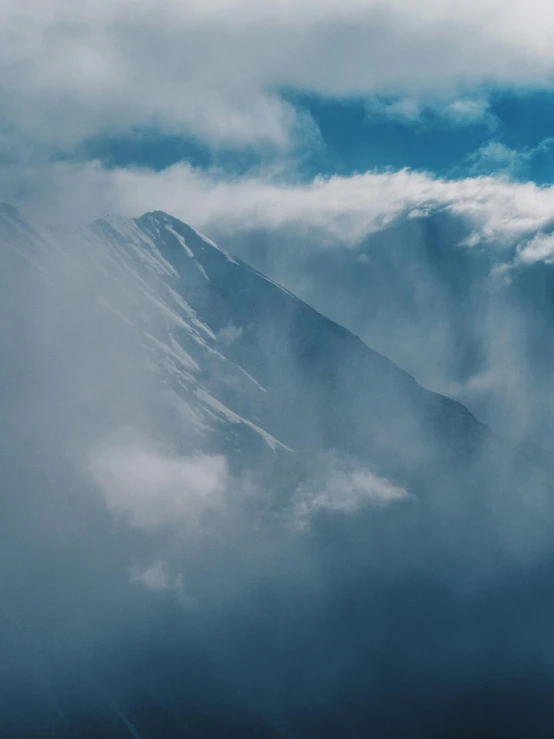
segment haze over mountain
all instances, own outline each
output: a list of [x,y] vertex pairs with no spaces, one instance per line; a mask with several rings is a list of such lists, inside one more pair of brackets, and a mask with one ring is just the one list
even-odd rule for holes
[[0,739],[552,739],[554,723],[554,4],[541,0],[269,0],[0,0]]
[[[421,384],[457,399],[502,436],[554,448],[553,404],[554,390],[552,373],[554,269],[551,251],[552,237],[548,206],[541,224],[534,224],[528,214],[513,215],[506,205],[504,219],[495,211],[480,227],[475,216],[432,202],[415,209],[407,207],[383,225],[354,229],[306,229],[302,223],[286,222],[277,226],[267,223],[215,227],[222,243],[333,319],[345,326],[414,375]],[[521,229],[514,237],[512,221]]]
[[[112,215],[79,229],[39,226],[7,204],[0,209],[0,308],[3,511],[0,523],[0,654],[0,734],[9,737],[298,737],[551,736],[553,671],[549,630],[554,604],[549,583],[553,573],[553,461],[538,443],[517,444],[487,426],[459,402],[426,389],[399,366],[271,280],[170,215],[156,210],[134,219]],[[402,294],[394,259],[376,246],[367,304],[375,306]],[[386,314],[380,325],[376,311],[369,328],[391,352],[402,323]]]

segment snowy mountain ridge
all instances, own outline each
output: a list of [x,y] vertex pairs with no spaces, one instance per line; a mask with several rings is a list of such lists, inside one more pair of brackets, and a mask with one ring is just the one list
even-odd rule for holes
[[[0,652],[6,669],[0,676],[0,733],[15,739],[139,736],[146,739],[356,736],[396,692],[380,686],[381,636],[394,662],[415,669],[419,655],[397,653],[396,624],[411,629],[411,613],[428,608],[439,655],[442,633],[434,596],[421,602],[418,583],[450,604],[450,584],[473,593],[492,574],[551,553],[553,462],[542,450],[501,442],[460,403],[421,387],[414,378],[352,334],[183,223],[158,210],[135,219],[110,216],[77,230],[38,227],[4,204],[0,209],[0,413],[3,420],[0,450],[5,515],[0,518],[0,579],[10,611],[0,608]],[[448,663],[437,662],[428,681],[430,702],[467,655],[453,651]],[[342,733],[350,712],[350,691],[366,703],[349,734]],[[318,723],[327,714],[335,722],[327,732]],[[39,597],[44,614],[28,607]],[[495,619],[506,612],[500,599]],[[474,620],[470,598],[466,619]]]
[[[4,205],[0,211],[0,237],[4,246],[37,268],[45,281],[65,291],[68,282],[93,286],[94,300],[113,316],[114,321],[140,334],[143,347],[165,393],[201,436],[205,432],[258,437],[269,449],[315,451],[338,448],[381,464],[397,447],[411,444],[416,437],[433,435],[433,442],[417,450],[417,456],[435,455],[437,444],[447,453],[465,454],[462,448],[480,445],[489,432],[460,404],[419,387],[413,378],[341,327],[320,315],[293,295],[183,223],[158,210],[134,219],[112,215],[77,230],[42,230],[29,224],[12,206]],[[364,406],[374,419],[355,420]],[[346,417],[348,433],[336,431]],[[302,419],[295,417],[303,408]]]

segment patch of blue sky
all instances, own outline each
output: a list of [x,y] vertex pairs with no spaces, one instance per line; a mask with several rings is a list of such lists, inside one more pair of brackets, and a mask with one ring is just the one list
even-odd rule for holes
[[239,175],[251,170],[261,161],[260,153],[252,148],[212,148],[200,140],[185,134],[169,134],[153,128],[136,128],[130,131],[111,134],[107,133],[88,139],[72,156],[82,160],[99,159],[107,168],[126,167],[145,167],[157,172],[161,171],[179,162],[185,161],[198,168],[203,169],[219,168],[227,172]]
[[152,129],[136,129],[130,132],[97,136],[85,143],[76,155],[81,159],[98,159],[108,167],[142,166],[159,171],[184,160],[201,169],[218,169],[231,176],[238,176],[262,167],[277,166],[280,160],[287,159],[282,169],[290,180],[308,180],[318,175],[346,175],[372,170],[407,168],[431,172],[442,177],[461,177],[492,174],[502,174],[518,180],[532,180],[540,184],[551,184],[554,180],[554,91],[496,90],[467,96],[460,102],[418,104],[385,96],[371,101],[360,98],[327,98],[303,92],[287,91],[282,94],[301,116],[310,116],[319,134],[296,143],[290,151],[259,148],[214,148],[186,134],[168,134]]

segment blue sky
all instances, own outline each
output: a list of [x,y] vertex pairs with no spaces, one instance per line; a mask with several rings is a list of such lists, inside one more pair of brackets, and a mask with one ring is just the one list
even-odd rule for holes
[[[327,170],[346,174],[384,167],[399,169],[405,167],[433,172],[440,176],[464,177],[474,173],[477,153],[492,142],[522,153],[540,147],[541,143],[554,134],[554,94],[550,92],[534,93],[514,93],[506,90],[490,93],[487,115],[464,124],[444,117],[431,108],[424,109],[416,119],[396,118],[379,111],[375,111],[363,100],[336,101],[317,99],[306,101],[321,131],[325,146],[323,160]],[[547,149],[537,152],[525,171],[517,174],[518,178],[528,178],[541,183],[549,183],[554,179],[553,158],[551,153]],[[488,161],[481,155],[480,173],[493,174],[504,165],[502,161]]]
[[[0,7],[0,162],[0,198],[51,217],[69,212],[80,223],[113,210],[132,215],[158,207],[207,229],[225,219],[267,225],[291,218],[307,227],[327,228],[331,211],[346,230],[345,240],[354,239],[366,225],[387,222],[391,212],[386,202],[379,217],[373,211],[377,193],[394,185],[392,212],[407,206],[425,212],[431,204],[481,214],[472,225],[488,239],[502,220],[497,198],[517,201],[517,223],[541,229],[553,201],[554,5],[544,0],[481,0],[478,4],[454,0],[270,0],[99,0],[76,3],[72,0],[5,0]],[[407,168],[414,176],[386,178]]]
[[[387,110],[387,98],[370,101],[361,97],[335,98],[291,91],[282,94],[300,114],[307,114],[313,121],[317,135],[285,156],[289,178],[302,181],[320,175],[348,175],[373,170],[407,168],[432,172],[442,177],[460,178],[477,174],[508,174],[519,181],[532,180],[540,185],[554,182],[554,91],[513,91],[505,89],[489,91],[486,107],[481,116],[469,121],[460,121],[443,115],[430,105],[413,116],[399,116]],[[218,167],[234,177],[283,158],[283,152],[272,148],[214,146],[187,134],[168,134],[152,127],[131,129],[119,134],[94,136],[83,143],[73,156],[80,159],[98,158],[108,167],[141,166],[160,171],[183,160],[199,168]]]

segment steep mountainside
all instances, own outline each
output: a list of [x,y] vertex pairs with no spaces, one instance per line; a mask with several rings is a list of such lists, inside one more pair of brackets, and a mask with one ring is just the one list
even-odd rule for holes
[[[140,334],[148,359],[176,409],[186,418],[186,432],[209,430],[228,444],[257,444],[279,453],[285,450],[313,453],[334,449],[353,454],[390,472],[415,471],[433,459],[463,459],[480,450],[489,433],[462,405],[421,388],[414,379],[345,330],[176,219],[158,211],[134,220],[117,217],[104,218],[78,233],[37,233],[15,212],[5,206],[1,225],[4,245],[35,265],[55,290],[67,290],[67,282],[81,284],[123,329]],[[84,270],[93,276],[90,280],[81,278]]]
[[551,369],[554,357],[554,265],[548,255],[532,249],[533,240],[494,238],[492,234],[478,236],[468,218],[443,207],[404,214],[357,242],[347,236],[306,233],[294,226],[262,229],[236,226],[232,234],[221,224],[221,242],[309,303],[361,337],[364,342],[383,353],[415,376],[418,382],[459,400],[499,435],[538,444],[551,450],[554,446],[554,381]]
[[[509,603],[521,603],[528,583],[505,573],[551,555],[552,459],[538,448],[512,446],[498,439],[461,404],[422,387],[408,374],[349,332],[183,223],[160,211],[134,219],[110,216],[78,231],[38,227],[6,204],[0,210],[0,410],[3,420],[0,458],[4,512],[0,526],[0,662],[0,734],[12,737],[133,737],[143,739],[254,737],[411,737],[447,734],[432,706],[457,699],[454,676],[478,674],[484,683],[508,676],[535,645],[499,637],[514,634]],[[502,596],[484,604],[474,595],[493,574],[502,580]],[[394,707],[400,693],[416,719],[407,722]],[[396,633],[422,631],[406,653]],[[495,711],[505,698],[504,686],[490,704]],[[45,606],[40,613],[29,606],[38,599]],[[406,674],[417,688],[406,692]]]

